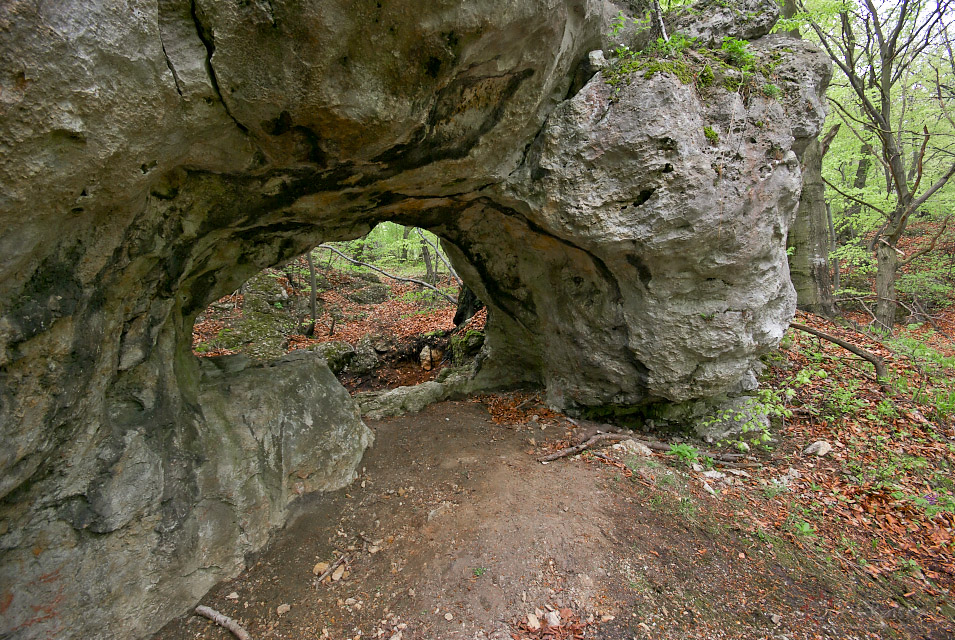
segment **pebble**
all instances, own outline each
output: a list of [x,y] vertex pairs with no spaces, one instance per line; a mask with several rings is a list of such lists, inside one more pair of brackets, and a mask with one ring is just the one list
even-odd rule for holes
[[330,567],[329,563],[325,562],[320,562],[315,564],[312,571],[314,575],[320,575],[326,571]]
[[561,623],[561,619],[560,614],[555,611],[549,611],[545,613],[544,620],[545,624],[549,627],[558,627]]
[[282,615],[290,611],[291,608],[289,604],[282,604],[277,607],[276,611],[278,615]]
[[453,615],[453,614],[449,612],[444,615],[445,620],[450,621],[452,621],[454,616]]
[[815,455],[822,457],[826,455],[832,451],[832,445],[828,442],[824,440],[820,440],[811,444],[804,449],[803,453],[809,455]]
[[538,618],[535,614],[531,613],[526,615],[528,628],[532,630],[538,630],[541,628],[541,624]]

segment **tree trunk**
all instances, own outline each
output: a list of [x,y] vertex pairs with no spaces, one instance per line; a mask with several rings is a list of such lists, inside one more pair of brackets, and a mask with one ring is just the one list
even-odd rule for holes
[[429,249],[424,239],[421,239],[421,244],[422,256],[426,269],[426,276],[425,280],[435,285],[435,273],[433,268]]
[[312,337],[314,334],[315,324],[317,320],[317,290],[315,268],[312,256],[310,251],[305,254],[309,272],[310,297],[309,298],[311,322],[305,333],[306,337]]
[[878,298],[876,306],[876,328],[889,334],[893,332],[897,312],[896,293],[895,286],[899,260],[896,250],[880,238],[876,248],[877,265],[876,284],[876,291]]
[[[839,239],[840,242],[847,242],[855,238],[859,235],[854,221],[861,212],[861,205],[854,202],[848,206],[843,216],[843,220],[848,222],[848,225],[844,222],[841,227]],[[867,145],[863,145],[860,151],[862,155],[859,160],[856,170],[855,178],[852,185],[854,189],[862,189],[866,186],[867,178],[871,160],[869,156],[872,152],[871,148]]]
[[830,246],[828,214],[825,199],[825,186],[822,180],[821,172],[823,155],[821,142],[817,139],[812,141],[803,153],[803,188],[797,213],[789,232],[788,245],[793,249],[789,261],[791,277],[797,295],[797,304],[800,309],[833,318],[836,312],[829,269],[829,252]]
[[408,251],[407,242],[412,228],[409,226],[404,226],[402,236],[402,242],[400,247],[399,256],[401,262],[403,263],[407,261]]
[[[841,287],[841,268],[839,259],[836,255],[831,258],[832,290],[834,295]],[[827,219],[829,227],[830,251],[831,256],[837,247],[837,238],[834,226],[831,207],[829,203],[826,203]]]

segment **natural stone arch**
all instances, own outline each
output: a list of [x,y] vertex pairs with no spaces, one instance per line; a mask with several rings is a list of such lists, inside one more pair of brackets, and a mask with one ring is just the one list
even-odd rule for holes
[[[786,102],[740,102],[728,94],[704,104],[672,75],[637,76],[614,103],[600,76],[568,97],[589,50],[598,48],[615,6],[598,0],[431,2],[409,11],[387,2],[248,2],[165,0],[154,5],[13,2],[0,18],[4,59],[1,182],[10,188],[0,201],[0,419],[5,447],[0,456],[0,606],[4,607],[0,633],[21,637],[143,635],[241,565],[243,554],[262,545],[295,493],[345,483],[370,437],[319,361],[298,356],[280,366],[295,373],[280,393],[294,396],[296,379],[310,377],[326,403],[302,396],[278,417],[255,413],[271,399],[260,387],[277,373],[232,361],[201,364],[189,352],[192,321],[206,305],[261,269],[300,254],[323,241],[357,237],[384,219],[430,228],[446,240],[458,270],[492,308],[488,356],[475,384],[532,380],[546,385],[551,403],[569,408],[699,400],[748,382],[748,365],[777,338],[794,302],[781,252],[800,184],[795,152],[818,132],[828,68],[811,46],[765,38],[759,46],[784,58]],[[723,236],[705,211],[714,157],[726,158],[719,176],[734,203]],[[734,276],[701,298],[698,280],[728,265]],[[692,230],[715,250],[683,256]],[[703,124],[719,126],[727,140],[713,147],[703,138]],[[675,359],[652,351],[659,344],[699,357]],[[671,278],[667,296],[651,296],[654,279]],[[691,190],[685,199],[666,189],[674,180]],[[313,463],[330,454],[327,475]],[[763,128],[737,127],[759,117]]]

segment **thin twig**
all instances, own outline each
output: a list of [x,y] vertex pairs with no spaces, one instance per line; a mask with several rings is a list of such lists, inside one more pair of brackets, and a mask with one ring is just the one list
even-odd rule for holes
[[322,583],[322,581],[333,573],[342,563],[346,563],[349,561],[347,555],[342,555],[327,568],[315,581],[315,585],[317,586]]
[[206,618],[231,632],[234,636],[240,640],[252,640],[252,636],[240,625],[236,621],[229,617],[222,614],[217,611],[205,606],[198,606],[195,610],[195,614]]

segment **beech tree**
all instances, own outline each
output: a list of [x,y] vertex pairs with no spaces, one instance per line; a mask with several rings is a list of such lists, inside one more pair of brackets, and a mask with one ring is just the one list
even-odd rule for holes
[[[867,185],[858,173],[881,169],[882,179],[867,181],[878,184],[878,190],[839,187],[826,179],[827,186],[853,205],[879,216],[879,225],[867,235],[867,251],[876,258],[876,327],[891,333],[896,318],[898,303],[896,285],[900,267],[933,249],[947,221],[927,248],[907,257],[897,248],[912,215],[938,194],[955,174],[955,154],[950,150],[952,123],[949,101],[953,98],[950,86],[955,71],[949,35],[955,7],[952,0],[897,0],[878,4],[873,0],[851,0],[814,5],[812,12],[799,0],[801,22],[808,25],[841,73],[843,91],[840,96],[838,79],[828,97],[834,115],[844,126],[844,135],[852,135],[863,154],[856,166],[855,185]],[[917,98],[932,101],[937,114],[936,118],[914,117],[908,101]]]

